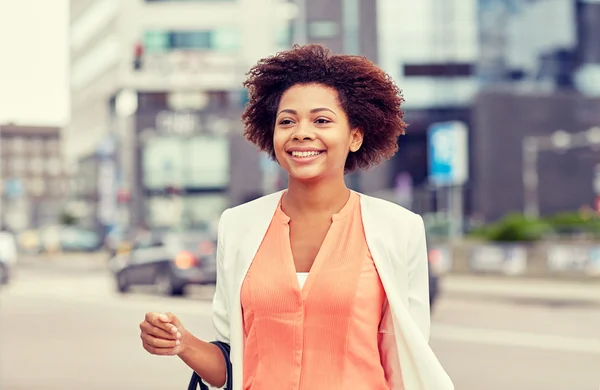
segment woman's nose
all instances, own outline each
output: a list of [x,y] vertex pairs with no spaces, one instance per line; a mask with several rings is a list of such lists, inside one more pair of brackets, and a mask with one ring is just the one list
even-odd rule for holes
[[309,122],[305,121],[300,121],[296,127],[296,130],[293,135],[293,138],[297,140],[309,140],[314,138],[314,132],[313,132]]

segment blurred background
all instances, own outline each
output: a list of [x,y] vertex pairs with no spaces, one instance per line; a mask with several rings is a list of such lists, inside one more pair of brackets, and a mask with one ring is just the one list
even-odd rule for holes
[[598,389],[600,379],[600,0],[129,0],[0,0],[0,388],[9,390],[58,389],[183,389],[191,373],[179,360],[149,356],[141,347],[137,326],[146,311],[173,311],[197,336],[212,339],[210,304],[214,288],[216,225],[222,210],[287,187],[285,172],[243,138],[240,117],[248,97],[241,84],[249,68],[261,58],[298,44],[322,43],[335,52],[366,56],[387,71],[403,91],[408,134],[399,138],[399,153],[378,167],[346,177],[350,188],[390,200],[423,215],[428,233],[433,328],[431,344],[460,390]]

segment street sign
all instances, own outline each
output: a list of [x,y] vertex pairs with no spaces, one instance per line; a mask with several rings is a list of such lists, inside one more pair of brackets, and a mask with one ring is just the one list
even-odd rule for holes
[[9,178],[5,180],[4,189],[5,193],[8,198],[15,199],[23,196],[25,191],[24,186],[22,180],[15,178]]
[[437,186],[463,185],[468,179],[468,143],[467,128],[465,124],[461,122],[456,121],[452,122],[441,122],[432,124],[428,130],[428,144],[429,176],[430,182]]

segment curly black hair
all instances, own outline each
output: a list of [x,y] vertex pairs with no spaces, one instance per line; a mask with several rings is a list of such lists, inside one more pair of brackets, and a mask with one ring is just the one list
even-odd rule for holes
[[398,149],[397,140],[398,136],[404,134],[407,126],[403,119],[403,113],[401,106],[404,100],[400,90],[386,73],[365,57],[345,55],[333,55],[326,47],[319,45],[295,46],[291,49],[260,60],[248,73],[244,86],[248,89],[249,101],[242,116],[245,137],[275,159],[273,136],[278,105],[284,92],[294,85],[315,83],[330,87],[337,91],[341,107],[346,112],[349,122],[350,128],[360,128],[363,133],[363,144],[359,150],[348,155],[345,166],[345,172],[351,172],[358,168],[364,169],[377,164],[383,159],[389,159]]

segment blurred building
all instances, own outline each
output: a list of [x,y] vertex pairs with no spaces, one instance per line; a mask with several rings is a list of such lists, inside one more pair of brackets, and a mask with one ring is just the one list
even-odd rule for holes
[[[100,234],[106,233],[107,229],[116,224],[120,194],[116,188],[117,166],[116,156],[105,148],[99,147],[95,152],[79,158],[77,173],[74,178],[78,188],[72,197],[80,226],[93,230]],[[107,145],[106,141],[101,145]]]
[[294,0],[298,7],[298,12],[294,22],[294,43],[304,44],[309,43],[323,44],[335,53],[355,54],[364,56],[375,62],[378,62],[379,51],[377,24],[377,1],[367,0]]
[[[386,166],[385,187],[394,190],[392,199],[409,198],[408,205],[417,212],[425,213],[446,208],[446,201],[441,201],[430,181],[428,141],[428,128],[438,122],[455,121],[464,122],[471,131],[471,107],[478,90],[476,70],[479,48],[477,36],[477,0],[425,0],[417,1],[377,0],[378,63],[395,81],[402,90],[404,98],[405,120],[409,125],[406,135],[399,138],[399,151]],[[468,185],[465,191],[468,196]]]
[[[193,1],[121,0],[71,0],[71,27],[70,31],[72,120],[65,132],[66,154],[73,162],[84,156],[90,157],[80,161],[85,165],[102,164],[94,169],[104,172],[97,177],[103,184],[97,187],[101,199],[96,214],[103,225],[124,224],[158,226],[179,224],[183,220],[212,219],[225,207],[260,189],[259,153],[242,138],[239,117],[246,99],[241,84],[245,73],[258,59],[290,46],[290,21],[296,8],[281,0]],[[101,144],[105,145],[102,158],[94,158]]]
[[[473,119],[473,212],[489,220],[495,220],[510,212],[522,212],[525,208],[525,193],[523,177],[524,143],[525,136],[548,136],[560,130],[569,134],[587,131],[600,123],[600,2],[585,0],[541,0],[533,2],[522,0],[479,0],[478,15],[480,50],[477,67],[477,77],[480,92],[476,98]],[[590,142],[586,146],[570,149],[539,152],[537,166],[537,180],[539,211],[544,214],[577,209],[585,205],[591,206],[596,195],[593,184],[600,159],[600,150]]]
[[28,228],[34,228],[49,224],[57,223],[66,198],[72,188],[67,170],[63,164],[61,138],[61,129],[56,127],[26,126],[9,125],[0,125],[0,145],[2,188],[0,199],[0,216],[2,225],[12,230],[18,231]]
[[[524,136],[547,136],[552,141],[552,134],[560,130],[570,134],[587,132],[600,124],[600,98],[588,98],[572,91],[515,93],[510,91],[492,90],[480,93],[474,111],[474,125],[477,131],[474,135],[476,178],[474,182],[474,212],[491,222],[513,212],[523,212],[527,193],[524,186]],[[534,157],[537,161],[533,172],[537,178],[535,201],[541,215],[577,210],[586,205],[592,207],[594,200],[600,193],[595,184],[600,178],[600,139],[585,139],[576,147],[571,148],[568,142],[560,147],[561,140],[555,141],[556,145],[539,150]]]

